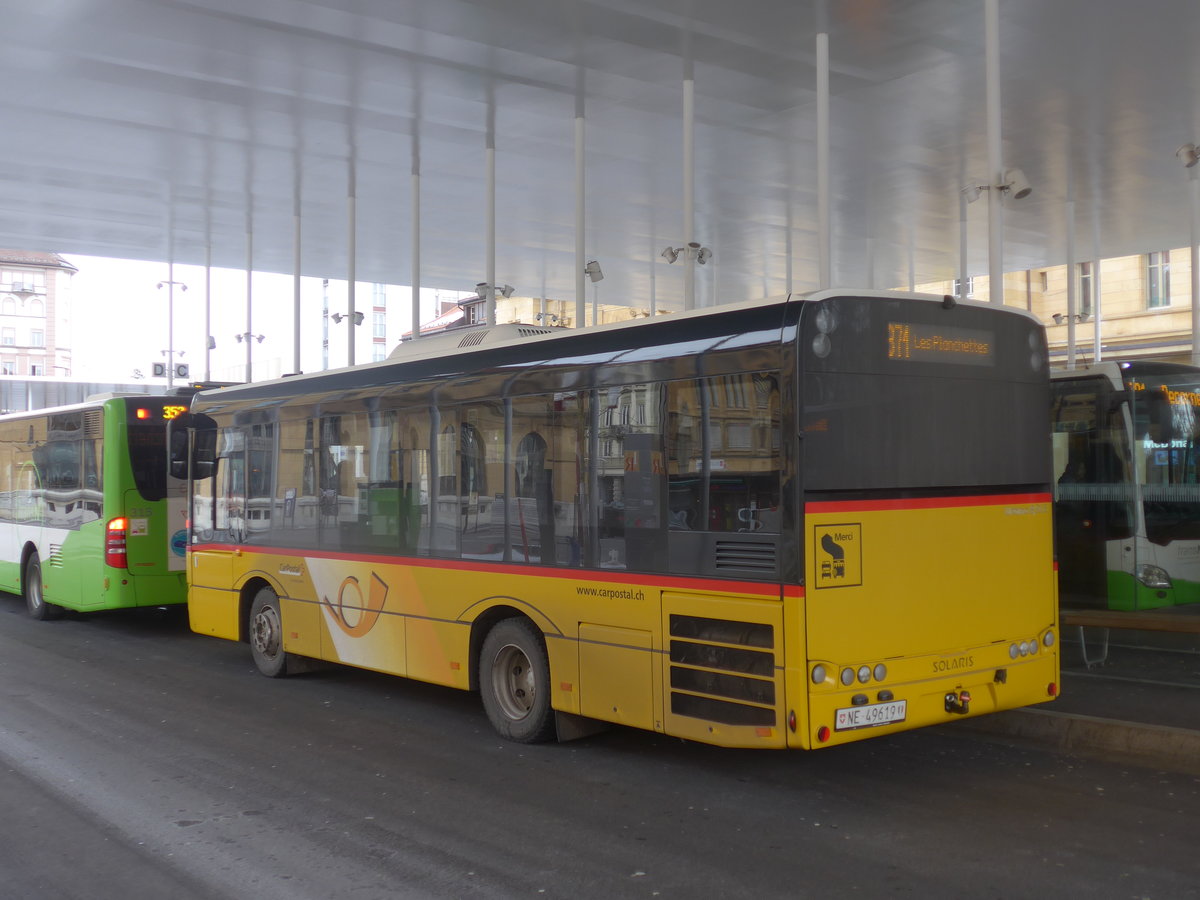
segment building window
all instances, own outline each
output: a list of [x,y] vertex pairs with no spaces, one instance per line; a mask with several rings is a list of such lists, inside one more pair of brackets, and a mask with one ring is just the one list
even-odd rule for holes
[[45,346],[45,342],[44,331],[40,329],[32,329],[30,332],[30,345],[34,347],[41,347]]
[[16,330],[12,327],[4,327],[0,329],[0,345],[7,346],[15,346],[16,342]]
[[0,312],[5,315],[16,315],[16,302],[14,298],[10,296],[3,298],[2,304],[0,304]]
[[44,374],[44,365],[35,363],[30,363],[30,375],[35,376],[39,376]]
[[12,360],[5,360],[0,363],[0,374],[7,375],[16,375],[16,362]]
[[373,345],[372,360],[376,362],[381,361],[387,358],[387,356],[384,345],[377,345]]
[[1077,280],[1078,308],[1079,314],[1091,316],[1093,309],[1093,274],[1091,262],[1082,262],[1077,264]]
[[1169,306],[1170,302],[1169,259],[1169,251],[1147,253],[1147,307],[1154,308]]
[[30,316],[45,318],[45,310],[43,301],[39,299],[32,299],[30,302]]
[[967,276],[964,292],[963,287],[962,279],[955,279],[953,285],[953,295],[965,299],[973,298],[975,294],[975,276]]
[[373,312],[373,337],[378,338],[386,338],[386,313],[382,312]]

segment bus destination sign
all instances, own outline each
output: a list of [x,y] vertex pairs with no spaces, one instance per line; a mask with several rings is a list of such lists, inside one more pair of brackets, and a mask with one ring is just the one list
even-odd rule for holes
[[995,335],[990,331],[922,323],[888,322],[887,358],[893,360],[989,366],[994,365]]

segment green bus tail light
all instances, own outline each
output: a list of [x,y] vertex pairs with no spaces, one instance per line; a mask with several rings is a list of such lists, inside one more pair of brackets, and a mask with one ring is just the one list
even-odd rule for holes
[[127,569],[127,546],[126,542],[128,521],[125,517],[117,517],[107,522],[105,538],[105,563],[112,568]]

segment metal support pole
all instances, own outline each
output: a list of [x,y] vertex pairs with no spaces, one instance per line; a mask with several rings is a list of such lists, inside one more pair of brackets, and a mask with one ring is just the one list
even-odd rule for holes
[[998,187],[1003,181],[999,59],[999,29],[998,0],[985,0],[986,82],[986,116],[989,186],[988,194],[989,262],[989,301],[995,304],[1004,304],[1003,267],[1003,212],[1001,192]]
[[909,292],[915,292],[916,283],[915,260],[915,226],[911,226],[909,231],[908,252],[908,288]]
[[816,36],[817,134],[817,211],[819,288],[824,289],[831,287],[831,220],[830,197],[830,152],[831,146],[830,121],[829,66],[828,33],[822,30]]
[[968,238],[967,215],[967,199],[964,191],[960,189],[959,196],[959,286],[958,295],[959,299],[966,299],[968,295]]
[[246,347],[246,366],[245,381],[249,384],[252,380],[252,272],[253,242],[252,230],[248,229],[246,236],[246,332],[244,336]]
[[683,186],[683,241],[685,249],[684,292],[684,310],[695,309],[695,259],[690,246],[695,241],[694,234],[694,78],[691,58],[685,59],[685,75],[683,85],[683,143],[682,164]]
[[297,193],[294,214],[294,249],[293,272],[293,372],[298,374],[302,371],[301,366],[301,240],[302,236],[299,194]]
[[[1067,279],[1067,370],[1073,370],[1076,366],[1077,314],[1078,306],[1076,286],[1078,265],[1076,261],[1075,240],[1075,200],[1068,200],[1066,204]],[[1093,281],[1093,290],[1097,282]]]
[[493,326],[496,322],[496,185],[495,154],[494,110],[489,107],[489,114],[485,153],[486,207],[486,281],[488,286],[485,306],[486,324]]
[[173,302],[175,283],[173,270],[174,266],[172,258],[168,262],[168,351],[167,382],[168,393],[172,390],[174,380],[175,358],[173,331]]
[[205,351],[204,378],[206,382],[211,380],[211,353],[213,340],[211,326],[211,274],[212,252],[211,240],[206,244],[205,263],[205,297],[204,301],[205,319]]
[[1193,365],[1200,365],[1200,181],[1197,177],[1197,171],[1194,167],[1190,172],[1190,246],[1191,284],[1191,323],[1192,345],[1191,360]]
[[348,264],[347,287],[347,366],[356,365],[355,348],[356,328],[355,324],[356,302],[356,194],[352,172],[351,192],[348,198]]
[[1102,358],[1102,347],[1101,343],[1102,331],[1102,289],[1100,259],[1096,258],[1093,264],[1092,284],[1093,288],[1094,331],[1093,340],[1093,363],[1099,363]]
[[583,101],[580,95],[576,101],[576,113],[574,123],[575,155],[575,285],[576,307],[576,327],[583,327],[586,319],[585,268],[586,264],[585,251],[585,122],[583,114]]
[[421,228],[420,187],[419,166],[415,162],[411,177],[412,195],[411,222],[411,278],[412,282],[411,293],[411,331],[413,340],[419,339],[421,323],[420,312],[420,296]]

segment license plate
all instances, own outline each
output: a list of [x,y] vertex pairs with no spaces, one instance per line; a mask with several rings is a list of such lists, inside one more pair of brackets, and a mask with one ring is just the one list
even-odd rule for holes
[[836,709],[835,730],[847,730],[874,727],[904,721],[906,717],[907,700],[900,700],[839,709]]

